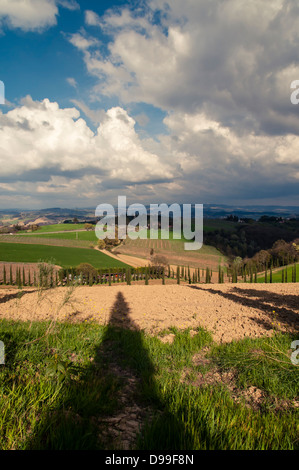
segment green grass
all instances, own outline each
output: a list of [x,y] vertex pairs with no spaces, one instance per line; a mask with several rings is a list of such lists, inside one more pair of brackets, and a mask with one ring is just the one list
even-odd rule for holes
[[238,226],[239,225],[235,222],[229,221],[222,219],[204,219],[203,224],[203,228],[204,232],[211,232],[216,230],[220,230],[222,229],[229,232],[235,231]]
[[68,267],[74,267],[82,263],[88,263],[92,265],[96,268],[123,267],[127,267],[127,265],[100,252],[96,250],[80,248],[74,248],[55,246],[19,244],[15,243],[0,243],[0,260],[8,262],[33,263],[39,262],[40,260],[47,261],[54,260],[57,265],[67,268]]
[[[245,340],[225,345],[215,345],[209,333],[199,327],[196,335],[191,337],[188,331],[169,330],[176,335],[173,344],[162,343],[159,338],[148,335],[141,331],[118,328],[111,325],[101,326],[94,323],[69,324],[60,322],[47,334],[48,323],[26,323],[1,320],[0,325],[0,338],[5,344],[5,365],[0,366],[0,449],[47,449],[51,450],[102,449],[105,445],[98,427],[101,420],[124,410],[118,398],[126,382],[120,375],[113,375],[113,364],[138,378],[133,400],[141,407],[151,408],[154,414],[153,421],[147,421],[137,440],[137,449],[154,450],[193,450],[216,449],[238,450],[281,449],[298,449],[298,408],[281,408],[281,399],[291,399],[298,396],[298,369],[289,360],[289,348],[292,337],[280,335],[273,339]],[[257,409],[233,398],[231,390],[222,382],[197,384],[197,379],[214,370],[215,365],[224,371],[233,370],[236,375],[236,390],[241,391],[252,385],[261,388],[265,395],[265,402]],[[191,360],[198,352],[209,361],[203,366]],[[273,344],[281,351],[273,357]],[[265,355],[256,355],[255,350],[263,350]],[[110,450],[114,446],[110,440]]]
[[228,344],[213,347],[210,354],[214,361],[225,370],[235,369],[238,373],[237,385],[242,389],[250,385],[255,386],[267,393],[270,397],[284,399],[294,399],[298,398],[299,386],[299,370],[292,363],[290,359],[291,350],[290,348],[292,341],[298,338],[278,333],[272,338],[263,338],[255,339],[247,338],[241,341],[234,341]]
[[33,232],[32,233],[36,234],[45,232],[64,231],[77,230],[84,229],[84,225],[83,223],[75,224],[65,224],[61,223],[63,224],[56,224],[41,226],[37,231]]
[[[288,266],[283,268],[276,271],[276,269],[272,274],[272,282],[274,283],[278,283],[282,282],[282,271],[285,271],[285,268],[287,268],[287,282],[292,282],[292,270],[294,265],[290,265]],[[260,283],[264,283],[265,281],[265,275],[261,275],[257,277],[257,282]],[[296,282],[299,282],[299,263],[297,263],[296,266]],[[270,272],[268,269],[267,276],[267,282],[270,282]]]
[[96,242],[98,240],[96,236],[94,231],[82,231],[74,232],[68,231],[57,233],[39,233],[39,231],[34,231],[36,232],[29,233],[25,233],[19,236],[25,237],[29,237],[50,239],[75,240],[80,240]]

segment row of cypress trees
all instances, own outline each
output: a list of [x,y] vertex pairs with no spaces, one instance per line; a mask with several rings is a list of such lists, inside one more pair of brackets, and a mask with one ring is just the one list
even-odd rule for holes
[[12,264],[7,271],[5,264],[3,267],[3,277],[2,284],[7,285],[15,285],[19,287],[24,286],[34,286],[53,287],[59,283],[59,279],[57,271],[56,272],[52,272],[47,275],[45,275],[40,271],[33,270],[33,273],[29,268],[27,276],[25,272],[25,268],[17,267],[14,275]]
[[[237,283],[240,276],[242,282],[258,283],[258,272],[256,266],[252,267],[251,265],[249,269],[242,268],[241,273],[235,268],[231,269],[228,274],[229,278],[229,282]],[[293,282],[293,283],[297,282],[297,265],[298,264],[294,263],[291,269],[291,273],[289,275],[289,269],[286,265],[281,271],[281,277],[280,282],[285,283],[289,282]],[[273,283],[273,264],[271,263],[269,267],[265,265],[264,278],[264,283]]]
[[[25,273],[25,268],[18,267],[14,276],[12,265],[10,265],[8,272],[4,264],[3,269],[3,278],[2,285],[32,286],[53,287],[60,285],[69,285],[78,280],[75,268],[66,269],[62,269],[58,272],[51,272],[44,275],[42,271],[36,272],[34,269],[33,273],[29,270],[27,276]],[[89,276],[83,280],[81,275],[81,283],[86,285],[103,284],[108,284],[125,282],[130,286],[132,281],[143,280],[147,286],[150,279],[160,279],[165,285],[166,271],[164,267],[150,267],[137,268],[98,270],[98,276]],[[211,283],[213,271],[208,267],[204,270],[197,268],[193,269],[192,275],[189,267],[177,266],[176,274],[168,265],[167,277],[170,279],[176,279],[178,285],[182,281],[194,284],[202,282],[207,283]],[[257,269],[251,268],[248,270],[243,270],[240,274],[236,268],[228,271],[228,282],[237,283],[240,276],[242,282],[257,283]],[[287,267],[282,269],[280,282],[284,283],[297,281],[297,265],[294,263],[290,274]],[[273,283],[273,268],[271,264],[269,269],[265,268],[264,283]],[[218,283],[224,283],[224,268],[219,265],[218,272]]]

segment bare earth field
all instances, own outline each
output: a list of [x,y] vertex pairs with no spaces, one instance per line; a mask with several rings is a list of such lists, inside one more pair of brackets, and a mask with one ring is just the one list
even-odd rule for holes
[[94,321],[103,324],[108,323],[112,312],[116,324],[144,330],[152,335],[174,326],[179,329],[194,328],[201,326],[209,330],[216,342],[227,342],[247,337],[258,337],[272,334],[275,330],[299,332],[299,290],[297,284],[218,284],[184,285],[170,284],[164,286],[156,283],[148,286],[139,284],[85,287],[78,287],[71,291],[67,288],[60,287],[40,293],[33,288],[24,288],[22,292],[15,288],[7,287],[0,289],[0,319],[5,319],[28,321],[57,319],[59,321]]

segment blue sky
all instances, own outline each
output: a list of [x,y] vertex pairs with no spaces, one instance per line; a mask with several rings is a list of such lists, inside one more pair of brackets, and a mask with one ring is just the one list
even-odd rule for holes
[[299,9],[297,2],[290,0],[278,0],[274,2],[235,0],[181,0],[107,1],[85,0],[0,0],[0,80],[4,81],[6,104],[0,106],[0,208],[95,207],[102,202],[116,203],[118,195],[126,195],[129,203],[225,203],[237,205],[256,204],[299,205],[299,106],[290,103],[291,82],[299,78],[299,35],[297,24]]

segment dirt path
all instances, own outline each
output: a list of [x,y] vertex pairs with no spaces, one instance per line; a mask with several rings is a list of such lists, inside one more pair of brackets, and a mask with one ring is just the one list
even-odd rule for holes
[[299,331],[299,293],[298,284],[240,284],[164,285],[144,285],[144,284],[101,286],[88,287],[84,286],[76,288],[65,305],[61,307],[69,292],[67,288],[57,288],[47,291],[40,298],[34,289],[24,288],[22,295],[17,289],[0,289],[0,319],[7,318],[17,320],[48,320],[54,317],[61,321],[67,320],[77,322],[92,320],[102,324],[108,323],[117,295],[121,293],[129,306],[129,316],[138,327],[151,334],[156,334],[163,330],[174,326],[180,329],[203,327],[209,330],[217,342],[226,342],[248,336],[255,337],[272,334],[275,330],[286,331]]

